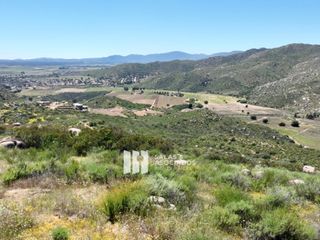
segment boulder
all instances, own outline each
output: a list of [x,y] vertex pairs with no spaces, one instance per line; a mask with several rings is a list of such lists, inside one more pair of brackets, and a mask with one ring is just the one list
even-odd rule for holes
[[167,209],[172,210],[176,210],[176,206],[173,204],[169,204],[169,208]]
[[76,128],[69,128],[68,131],[72,134],[76,136],[78,136],[80,134],[81,130],[82,129]]
[[0,142],[0,146],[2,147],[9,148],[15,148],[15,146],[16,146],[14,141],[11,141],[10,140],[6,141]]
[[15,140],[16,147],[20,149],[23,149],[27,147],[25,143],[24,142],[19,140]]
[[310,173],[315,173],[315,167],[309,166],[310,165],[307,165],[303,166],[303,172]]
[[292,179],[294,180],[290,180],[289,183],[291,185],[298,185],[306,183],[301,179]]
[[25,143],[23,141],[15,139],[6,138],[1,140],[0,141],[0,145],[1,147],[10,148],[18,148],[22,149],[27,147]]

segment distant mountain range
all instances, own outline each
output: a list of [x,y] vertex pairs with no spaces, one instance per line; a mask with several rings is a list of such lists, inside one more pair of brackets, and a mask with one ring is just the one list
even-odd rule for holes
[[320,45],[298,44],[292,44],[281,47],[270,49],[263,48],[259,49],[253,49],[243,52],[226,56],[217,56],[195,61],[178,61],[154,63],[142,64],[125,64],[89,72],[90,75],[99,78],[107,79],[116,84],[117,82],[128,83],[137,82],[139,86],[154,89],[164,89],[199,92],[200,91],[205,91],[213,93],[234,95],[244,97],[248,99],[250,103],[273,107],[286,108],[301,112],[308,112],[315,111],[320,113]]
[[154,54],[143,55],[133,54],[125,56],[118,55],[114,55],[106,57],[96,58],[71,59],[55,58],[46,58],[26,59],[0,60],[0,66],[12,66],[16,65],[25,66],[48,66],[57,65],[61,66],[78,65],[114,65],[128,63],[142,63],[159,62],[163,62],[177,60],[198,60],[205,59],[210,57],[219,56],[227,56],[238,53],[241,51],[225,52],[217,53],[209,55],[203,54],[191,54],[183,52],[177,51],[173,51],[173,52]]

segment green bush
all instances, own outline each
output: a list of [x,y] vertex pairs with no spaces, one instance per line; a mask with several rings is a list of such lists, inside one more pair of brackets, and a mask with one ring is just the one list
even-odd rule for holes
[[287,185],[290,179],[289,175],[285,172],[280,171],[275,169],[265,169],[263,173],[262,178],[259,179],[254,182],[254,187],[258,190],[264,189],[270,187],[272,187],[276,185]]
[[117,186],[110,191],[103,200],[102,205],[103,203],[103,209],[104,213],[108,216],[110,221],[113,223],[118,220],[119,216],[126,213],[134,213],[140,215],[144,215],[147,213],[149,204],[147,200],[149,195],[147,191],[144,183],[140,181],[134,182],[130,183],[130,182],[120,185],[122,186]]
[[266,199],[265,200],[265,205],[269,208],[276,208],[283,207],[287,206],[294,201],[295,196],[295,193],[289,189],[285,187],[283,187],[277,186],[268,191],[268,194]]
[[287,209],[277,209],[277,210],[270,212],[265,213],[262,217],[261,221],[257,223],[251,225],[249,229],[249,233],[250,239],[257,240],[264,240],[271,239],[278,240],[276,239],[301,240],[307,240],[316,239],[316,234],[314,229],[313,229],[304,222],[296,215],[292,213]]
[[248,225],[249,222],[252,222],[258,218],[258,216],[254,208],[254,205],[247,201],[244,201],[242,200],[238,202],[231,202],[230,204],[226,205],[226,209],[227,209],[231,212],[239,216],[241,225],[244,227]]
[[318,203],[320,203],[320,180],[315,179],[311,179],[304,184],[302,184],[296,185],[295,188],[297,195],[311,201]]
[[53,240],[68,240],[69,238],[69,233],[67,229],[62,227],[59,227],[55,228],[52,232],[52,236]]
[[231,173],[227,173],[223,175],[222,176],[222,180],[227,183],[235,187],[240,188],[243,190],[249,190],[251,186],[251,181],[249,177],[242,174],[238,172],[233,172]]
[[214,192],[214,195],[216,199],[218,204],[221,206],[225,206],[230,203],[233,202],[237,202],[243,200],[247,201],[250,199],[247,193],[244,192],[240,190],[230,186],[226,186],[218,189]]
[[[187,204],[187,200],[185,192],[182,189],[182,185],[173,180],[170,180],[166,178],[159,174],[156,174],[158,175],[148,177],[146,183],[148,187],[149,191],[151,195],[161,196],[170,200],[171,203],[176,204]],[[188,191],[188,188],[184,190]]]
[[212,209],[211,209],[208,214],[209,214],[209,218],[213,225],[222,230],[229,232],[235,232],[236,229],[239,224],[240,219],[239,216],[233,213],[229,210],[225,208],[220,207],[216,207]]

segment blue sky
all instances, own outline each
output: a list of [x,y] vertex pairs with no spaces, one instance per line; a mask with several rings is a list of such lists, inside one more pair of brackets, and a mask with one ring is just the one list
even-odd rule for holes
[[210,53],[264,47],[274,47],[292,43],[320,43],[320,1],[316,0],[0,0],[0,59],[11,58],[57,57],[68,58],[99,57],[117,54],[125,55],[133,53],[146,54],[179,50],[194,53]]

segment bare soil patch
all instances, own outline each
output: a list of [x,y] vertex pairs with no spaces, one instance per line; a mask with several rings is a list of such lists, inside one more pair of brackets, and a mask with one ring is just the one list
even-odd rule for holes
[[125,110],[121,107],[115,107],[113,108],[90,108],[89,111],[90,112],[95,114],[99,114],[111,116],[113,116],[128,117],[123,113],[124,111]]

